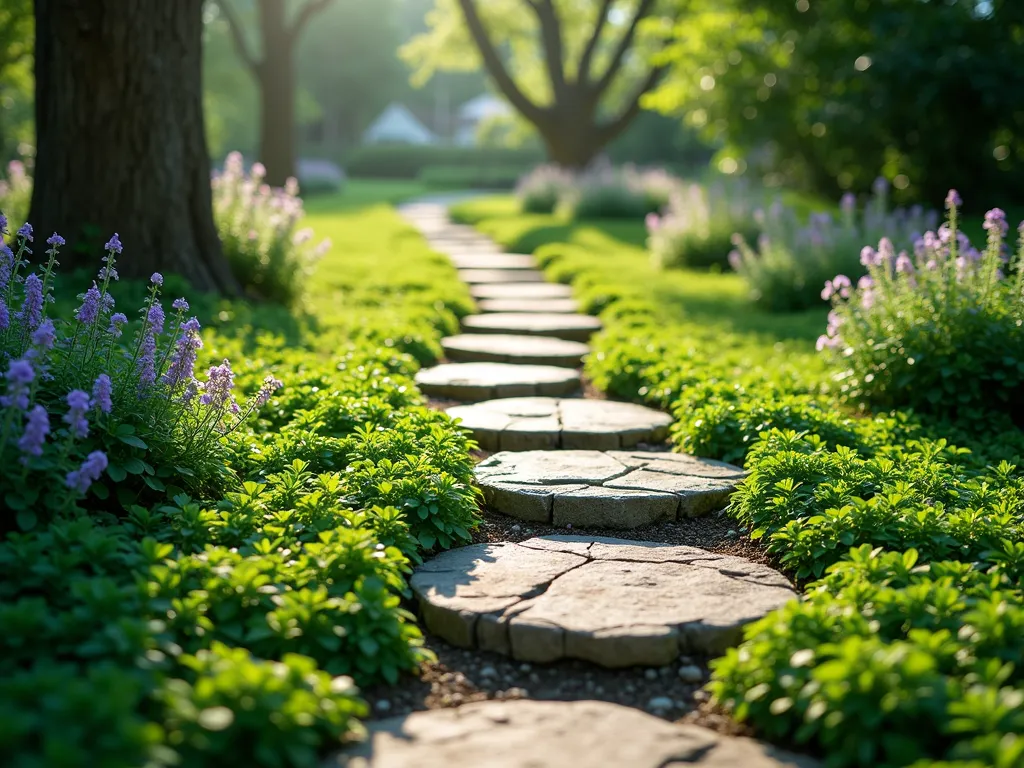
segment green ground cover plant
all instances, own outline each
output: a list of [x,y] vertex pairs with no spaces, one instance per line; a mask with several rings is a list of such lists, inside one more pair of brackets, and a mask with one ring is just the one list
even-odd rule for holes
[[[153,488],[144,478],[160,476],[159,444],[141,427],[165,424],[127,382],[123,401],[117,394],[124,372],[112,374],[114,413],[139,422],[132,435],[113,428],[111,456],[123,445],[144,466],[138,475],[111,458],[83,494],[76,493],[59,509],[44,503],[31,527],[10,512],[3,523],[9,530],[0,546],[0,763],[20,768],[92,765],[211,766],[240,761],[263,765],[312,766],[343,739],[357,737],[367,709],[358,687],[394,679],[426,659],[420,631],[403,605],[409,568],[429,550],[466,542],[477,519],[468,438],[443,413],[428,409],[411,376],[438,352],[438,341],[473,305],[451,268],[379,199],[401,197],[410,187],[353,184],[338,195],[321,197],[309,223],[336,244],[317,266],[324,278],[312,282],[300,310],[192,297],[202,331],[185,336],[181,320],[168,313],[153,356],[159,362],[174,328],[195,353],[195,371],[212,369],[199,396],[216,394],[208,379],[220,377],[228,392],[255,395],[264,405],[234,428],[211,431],[205,439],[220,468],[210,482],[178,456],[174,482]],[[84,321],[74,316],[93,299],[76,275],[62,275],[47,316],[55,320],[53,381],[31,392],[27,406],[42,405],[50,421],[40,462],[53,455],[54,466],[27,470],[64,473],[49,484],[76,490],[80,441],[107,438],[102,394],[87,393],[87,438],[72,438],[80,423],[62,419],[75,405],[60,402],[65,383],[58,363],[76,347],[66,341]],[[117,284],[113,308],[97,283],[101,314],[152,296],[139,319],[126,319],[120,341],[129,353],[136,338],[153,332],[156,301],[153,287]],[[18,467],[28,422],[23,418],[3,436],[4,462]],[[24,324],[26,284],[11,273],[17,297],[8,330]],[[121,500],[117,488],[143,486],[145,494]],[[10,412],[31,410],[5,401],[0,411],[8,424]],[[160,382],[175,360],[173,348],[166,367],[154,368]],[[18,399],[8,386],[18,378],[4,377],[3,396]],[[103,500],[94,490],[109,485],[115,492]],[[234,361],[228,384],[223,358]],[[269,375],[274,391],[259,391]],[[168,429],[172,450],[181,440]]]
[[[542,233],[550,242],[536,253],[550,277],[571,284],[585,309],[600,316],[606,328],[593,340],[585,371],[597,387],[621,398],[644,401],[673,412],[672,439],[678,449],[744,465],[750,473],[729,507],[739,530],[759,541],[804,588],[804,597],[748,628],[744,643],[713,664],[713,700],[766,738],[818,754],[829,766],[1008,767],[1024,762],[1024,666],[1022,568],[1024,564],[1024,436],[1006,406],[1016,385],[1005,349],[1019,329],[1008,329],[1022,303],[1014,266],[1002,263],[1005,215],[989,212],[990,255],[947,254],[931,277],[894,269],[898,254],[865,267],[879,272],[874,304],[865,309],[854,289],[839,288],[843,327],[872,323],[871,329],[818,352],[814,339],[829,325],[824,310],[769,314],[748,302],[741,276],[676,269],[656,277],[635,233],[601,222],[558,227],[550,216],[518,214],[509,198],[463,202],[455,212],[506,244],[533,245]],[[847,368],[905,358],[908,343],[942,349],[948,333],[986,353],[939,358],[950,382],[979,375],[985,355],[1000,353],[987,367],[1002,377],[990,382],[984,411],[928,407],[927,388],[912,378],[903,383],[926,402],[852,396]],[[953,224],[935,234],[934,250],[962,244]],[[960,302],[939,303],[939,284],[964,292]],[[883,377],[876,390],[892,398],[899,391]],[[998,343],[986,335],[992,326],[1002,329]],[[870,343],[886,327],[886,344]],[[956,394],[977,392],[966,382]]]

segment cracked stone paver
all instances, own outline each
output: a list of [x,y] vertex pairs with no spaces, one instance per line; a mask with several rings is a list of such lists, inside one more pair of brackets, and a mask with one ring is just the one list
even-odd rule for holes
[[459,707],[424,711],[367,723],[367,740],[331,758],[326,765],[338,768],[563,768],[576,765],[586,768],[664,768],[684,765],[699,768],[812,768],[817,762],[748,738],[724,735],[692,724],[674,724],[632,708],[600,701],[557,702],[525,700],[476,702]]
[[462,254],[448,254],[450,259],[457,269],[464,269],[535,270],[537,265],[532,256],[523,254],[501,253],[471,253]]
[[442,339],[441,343],[447,358],[457,362],[497,362],[542,365],[552,365],[560,367],[577,368],[581,365],[582,359],[589,351],[589,347],[583,343],[547,337],[491,334],[460,334]]
[[487,285],[514,283],[543,283],[546,279],[541,271],[525,269],[458,269],[458,275],[461,280],[470,285],[489,284]]
[[669,664],[681,654],[719,655],[740,641],[743,627],[797,597],[786,577],[769,567],[732,556],[716,554],[693,547],[585,536],[544,536],[517,543],[477,544],[445,552],[416,569],[410,581],[428,629],[454,645],[502,653],[523,661],[550,662],[565,658],[586,660],[605,667],[654,666]]
[[486,313],[506,312],[523,313],[546,313],[573,314],[579,312],[579,304],[572,298],[552,299],[503,299],[482,299],[477,302],[480,311]]
[[551,449],[611,450],[634,447],[640,442],[660,442],[666,439],[671,417],[659,411],[629,403],[595,400],[544,398],[507,398],[447,409],[449,415],[462,420],[462,425],[473,432],[474,439],[487,451],[529,451]]
[[724,507],[736,486],[745,476],[744,470],[725,463],[681,454],[637,451],[553,450],[534,450],[515,452],[504,450],[479,463],[475,470],[476,480],[489,507],[497,511],[526,521],[565,525],[627,529],[663,521],[699,516]]
[[597,318],[586,315],[570,315],[554,313],[492,313],[465,317],[461,323],[465,330],[480,333],[519,334],[557,337],[575,341],[586,342],[596,332],[601,329],[601,323]]
[[580,388],[580,377],[577,371],[563,367],[486,362],[469,362],[444,364],[419,371],[416,376],[416,382],[422,392],[431,397],[468,401],[485,400],[504,397],[534,396],[538,395],[553,396],[572,394]]
[[484,284],[470,286],[470,293],[474,299],[532,299],[537,300],[546,299],[571,298],[572,290],[570,286],[552,283],[509,283],[505,284]]

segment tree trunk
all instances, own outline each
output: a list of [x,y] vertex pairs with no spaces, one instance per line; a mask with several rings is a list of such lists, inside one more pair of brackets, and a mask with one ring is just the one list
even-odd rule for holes
[[260,0],[259,7],[263,54],[258,76],[261,93],[260,159],[267,169],[267,184],[278,187],[284,186],[288,178],[295,175],[295,68],[292,39],[286,18],[285,0]]
[[65,250],[65,265],[96,267],[103,242],[117,231],[126,250],[117,267],[124,277],[147,278],[154,270],[180,273],[198,290],[237,293],[238,287],[223,256],[212,214],[210,167],[202,115],[201,70],[202,0],[121,0],[114,4],[101,0],[36,0],[35,104],[37,135],[36,174],[30,216],[40,238],[59,231],[76,249]]
[[557,105],[548,118],[536,125],[544,142],[549,160],[553,163],[570,170],[582,170],[589,166],[603,149],[606,143],[602,138],[600,128],[593,113],[597,105],[592,106],[588,109],[581,99],[566,99],[566,103]]

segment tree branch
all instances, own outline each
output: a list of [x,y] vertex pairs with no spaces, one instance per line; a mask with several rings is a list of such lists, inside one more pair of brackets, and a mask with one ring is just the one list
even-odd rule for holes
[[655,0],[640,0],[629,26],[621,39],[603,76],[596,83],[595,88],[598,95],[605,92],[620,69],[622,65],[625,55],[633,43],[639,22],[648,15],[652,9]]
[[528,99],[511,78],[494,45],[490,39],[477,10],[474,0],[457,0],[462,11],[469,31],[479,51],[486,69],[494,80],[499,89],[514,107],[518,111],[531,122],[536,123],[543,118],[543,110]]
[[525,0],[535,13],[540,24],[541,38],[545,54],[545,61],[556,103],[560,100],[559,96],[564,91],[566,83],[563,57],[563,47],[561,23],[551,0]]
[[579,62],[577,77],[578,82],[585,83],[589,81],[593,58],[598,46],[601,35],[607,22],[609,13],[614,0],[603,0],[592,34],[588,40]]
[[312,17],[326,9],[334,0],[309,0],[300,10],[297,15],[288,32],[290,39],[296,41]]
[[247,41],[242,23],[229,0],[217,0],[217,4],[228,24],[235,50],[239,57],[257,79],[261,76],[262,62],[256,59]]
[[662,64],[653,68],[646,78],[640,85],[629,100],[624,110],[616,117],[607,123],[599,127],[599,135],[603,144],[610,142],[620,135],[628,126],[641,110],[640,103],[642,96],[652,90],[657,84],[661,77],[668,68],[669,64]]

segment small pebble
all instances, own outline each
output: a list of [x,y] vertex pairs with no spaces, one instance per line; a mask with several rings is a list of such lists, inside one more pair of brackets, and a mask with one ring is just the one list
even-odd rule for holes
[[710,699],[710,695],[706,690],[701,689],[694,693],[694,699],[697,701],[702,702],[706,701]]
[[479,673],[482,678],[492,678],[497,677],[498,673],[496,668],[492,666],[486,666],[481,669]]
[[686,665],[680,667],[678,671],[679,678],[683,681],[689,683],[695,683],[702,682],[704,678],[704,674],[702,669],[695,665]]
[[532,670],[532,666],[528,663],[522,663],[519,668],[521,672],[526,673],[530,672]]
[[534,672],[529,675],[529,679],[531,683],[538,684],[541,680],[540,675]]
[[520,532],[522,527],[519,524],[516,524],[511,526],[510,531],[513,532]]
[[649,668],[644,671],[644,676],[646,680],[653,681],[658,678],[658,674],[656,670],[652,668]]
[[382,712],[387,712],[391,710],[392,705],[390,701],[386,699],[381,699],[376,702],[375,707],[377,711]]
[[674,704],[671,698],[664,696],[651,698],[646,708],[653,711],[666,711],[671,709]]
[[738,534],[736,530],[732,529],[729,529],[726,534],[726,538],[733,539],[738,538]]

